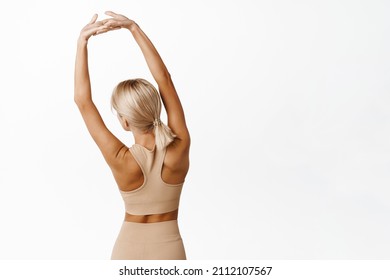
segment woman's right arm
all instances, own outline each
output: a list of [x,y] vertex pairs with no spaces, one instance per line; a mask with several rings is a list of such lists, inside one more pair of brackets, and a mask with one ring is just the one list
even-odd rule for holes
[[106,26],[113,28],[121,27],[128,29],[132,34],[143,54],[153,77],[158,85],[162,100],[167,112],[168,118],[168,125],[177,136],[181,140],[189,145],[190,141],[190,136],[186,125],[184,111],[170,75],[165,65],[158,52],[150,40],[137,24],[133,21],[122,15],[111,12],[106,12],[106,14],[112,17],[103,21]]

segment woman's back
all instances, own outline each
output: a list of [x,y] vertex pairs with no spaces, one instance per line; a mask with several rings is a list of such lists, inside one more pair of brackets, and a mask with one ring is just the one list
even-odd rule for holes
[[161,175],[167,148],[159,149],[154,148],[150,150],[138,144],[134,144],[129,150],[139,166],[143,175],[143,184],[134,189],[130,190],[120,190],[125,203],[126,212],[132,215],[143,215],[164,214],[178,209],[181,192],[184,182],[174,183],[176,184],[168,183],[164,180]]
[[[176,143],[181,140],[176,140],[167,147],[163,161],[161,171],[161,179],[168,184],[179,184],[184,182],[189,169],[189,145],[184,146]],[[120,190],[123,191],[132,191],[138,189],[144,183],[144,175],[140,166],[130,149],[126,147],[124,151],[121,151],[123,160],[122,163],[122,168],[117,168],[118,172],[114,172],[114,176]],[[142,147],[147,151],[155,151],[156,149],[155,145],[148,145],[134,144]]]

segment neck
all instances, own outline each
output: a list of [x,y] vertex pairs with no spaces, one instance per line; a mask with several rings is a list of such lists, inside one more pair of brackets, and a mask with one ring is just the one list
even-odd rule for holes
[[151,150],[154,148],[155,142],[155,137],[153,133],[142,133],[134,131],[133,130],[133,134],[135,141],[135,143],[143,146],[150,150]]

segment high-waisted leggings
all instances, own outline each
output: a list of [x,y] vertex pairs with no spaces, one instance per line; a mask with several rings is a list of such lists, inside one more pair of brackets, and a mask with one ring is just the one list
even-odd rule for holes
[[186,260],[186,255],[182,239],[179,230],[177,220],[172,220],[168,221],[151,223],[140,223],[124,221],[121,228],[113,248],[111,258],[113,260]]

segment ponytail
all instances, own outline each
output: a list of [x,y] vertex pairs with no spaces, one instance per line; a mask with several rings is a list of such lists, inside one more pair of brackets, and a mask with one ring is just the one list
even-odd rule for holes
[[169,145],[173,141],[176,136],[168,126],[163,123],[160,119],[156,119],[153,123],[154,128],[153,130],[155,137],[156,148],[159,149],[163,149]]

